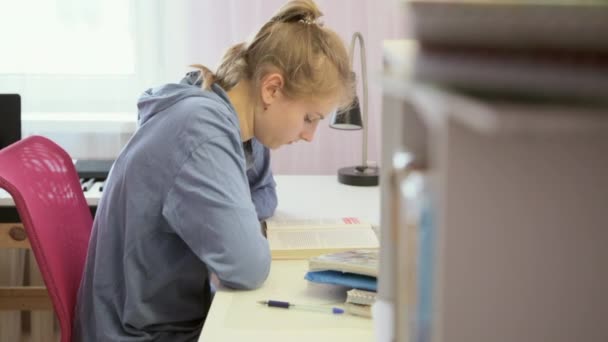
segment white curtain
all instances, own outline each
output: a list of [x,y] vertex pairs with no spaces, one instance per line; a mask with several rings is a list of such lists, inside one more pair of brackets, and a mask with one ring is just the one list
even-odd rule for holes
[[[214,68],[227,48],[250,37],[286,1],[282,0],[130,0],[0,0],[0,93],[15,92],[22,94],[23,112],[70,113],[124,113],[131,118],[136,118],[136,99],[143,90],[161,83],[178,81],[188,69],[188,64],[201,63]],[[370,83],[369,126],[369,159],[378,161],[381,96],[379,77],[382,65],[382,40],[404,37],[403,9],[398,1],[350,0],[320,0],[316,2],[326,15],[321,19],[349,44],[352,32],[361,31],[366,40]],[[274,173],[333,174],[338,167],[359,164],[361,156],[361,132],[343,132],[330,129],[325,122],[319,129],[313,142],[295,144],[273,152]],[[124,133],[110,134],[106,133],[54,132],[54,138],[75,157],[99,158],[116,156],[125,140]],[[358,51],[355,60],[355,71],[359,71]]]
[[58,113],[130,112],[135,110],[134,100],[146,85],[160,80],[159,66],[161,43],[154,38],[160,28],[156,24],[161,18],[158,1],[89,0],[85,1],[73,0],[0,0],[0,92],[21,94],[23,112]]

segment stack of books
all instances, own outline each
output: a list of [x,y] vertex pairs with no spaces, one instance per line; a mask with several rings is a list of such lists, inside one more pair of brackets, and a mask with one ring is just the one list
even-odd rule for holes
[[608,32],[608,1],[523,1],[513,0],[489,1],[467,0],[413,0],[409,2],[413,26],[419,46],[414,73],[416,79],[484,97],[532,101],[570,102],[587,104],[608,103],[608,40],[599,32]]
[[352,315],[365,317],[372,318],[371,307],[375,302],[377,294],[376,292],[367,291],[358,289],[353,289],[347,292],[347,297],[345,305],[347,312]]
[[348,290],[345,305],[346,311],[354,315],[366,317],[371,317],[371,307],[376,299],[378,268],[378,249],[372,250],[355,250],[324,254],[309,259],[309,272],[304,276],[308,280],[315,283],[329,284],[343,287]]

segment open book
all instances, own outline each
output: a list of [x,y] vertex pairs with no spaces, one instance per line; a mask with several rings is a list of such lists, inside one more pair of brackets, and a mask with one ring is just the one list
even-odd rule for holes
[[266,221],[266,234],[270,247],[273,259],[305,259],[327,253],[357,249],[378,249],[379,241],[370,223],[364,223],[360,219],[352,217],[335,218],[305,219],[291,218],[276,216]]

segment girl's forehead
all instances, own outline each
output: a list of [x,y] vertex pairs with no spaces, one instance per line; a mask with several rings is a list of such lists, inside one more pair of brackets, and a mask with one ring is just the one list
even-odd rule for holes
[[329,98],[315,99],[308,102],[309,111],[321,113],[322,115],[326,115],[329,113],[334,111],[339,105],[339,98],[333,97],[334,98]]

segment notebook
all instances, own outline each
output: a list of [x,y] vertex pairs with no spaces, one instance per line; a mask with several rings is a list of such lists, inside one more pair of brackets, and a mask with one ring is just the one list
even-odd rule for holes
[[369,291],[358,289],[354,289],[347,291],[347,296],[346,303],[352,303],[362,305],[371,305],[375,303],[377,294],[376,292]]
[[352,315],[370,318],[372,317],[371,307],[375,302],[377,293],[358,289],[353,289],[347,292],[347,298],[345,304],[346,312]]
[[371,291],[377,291],[377,278],[353,273],[345,273],[338,271],[310,271],[305,274],[305,279],[311,282],[325,284],[335,285]]
[[355,289],[346,292],[346,303],[344,303],[344,309],[346,309],[346,312],[352,315],[370,318],[372,318],[372,306],[376,301],[376,292]]
[[346,312],[351,315],[369,318],[372,318],[371,305],[363,305],[352,303],[345,303],[344,307]]
[[325,254],[309,259],[309,271],[320,271],[329,270],[352,273],[376,277],[378,276],[378,249],[372,249],[370,250],[352,250],[340,252]]
[[276,216],[266,221],[266,234],[270,247],[273,259],[306,259],[328,253],[358,249],[379,249],[379,242],[371,224],[367,223],[356,217],[326,218],[311,219]]

